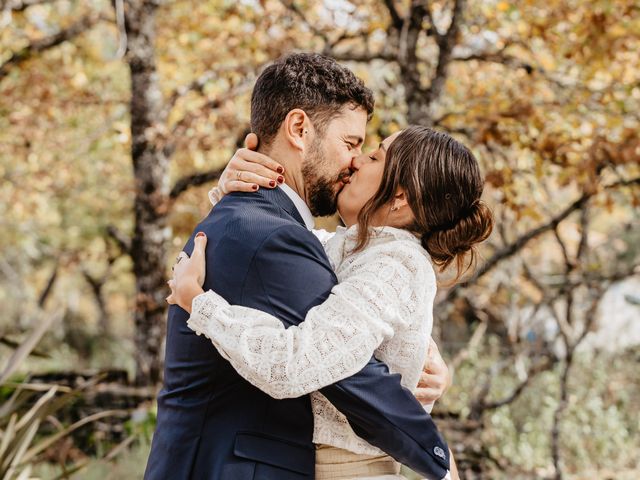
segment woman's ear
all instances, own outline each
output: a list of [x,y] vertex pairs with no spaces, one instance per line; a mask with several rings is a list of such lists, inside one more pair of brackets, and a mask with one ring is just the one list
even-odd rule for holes
[[408,205],[408,201],[405,194],[404,189],[400,187],[396,192],[392,201],[391,211],[397,211],[401,208]]
[[404,228],[409,225],[412,225],[415,221],[415,217],[410,205],[409,205],[407,196],[403,188],[399,188],[396,193],[391,203],[391,210],[389,218],[391,222],[390,226],[395,226],[400,228]]
[[285,138],[293,148],[301,151],[302,153],[306,148],[306,138],[309,132],[311,123],[309,118],[305,112],[301,109],[292,109],[287,115],[283,123]]

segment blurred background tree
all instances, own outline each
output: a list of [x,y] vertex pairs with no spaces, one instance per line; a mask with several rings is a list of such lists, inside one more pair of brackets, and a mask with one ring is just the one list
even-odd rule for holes
[[129,372],[139,399],[149,399],[161,378],[167,269],[196,223],[209,211],[206,194],[248,129],[250,90],[262,66],[288,51],[309,50],[331,55],[354,69],[376,93],[376,112],[368,127],[368,146],[412,122],[450,132],[474,150],[488,179],[485,195],[499,223],[475,272],[455,288],[442,288],[436,310],[436,336],[455,368],[455,383],[435,410],[468,478],[528,477],[637,478],[640,449],[638,354],[640,155],[640,6],[633,0],[408,1],[392,0],[257,0],[192,2],[184,0],[4,0],[0,2],[0,204],[1,214],[0,297],[5,307],[0,333],[2,357],[16,349],[44,311],[64,311],[21,370],[34,372],[121,368]]

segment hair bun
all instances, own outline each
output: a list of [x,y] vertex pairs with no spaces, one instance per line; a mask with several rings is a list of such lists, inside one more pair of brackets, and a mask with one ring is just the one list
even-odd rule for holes
[[471,251],[471,257],[469,266],[473,264],[475,257],[475,245],[485,240],[490,235],[493,225],[493,215],[485,203],[477,198],[468,208],[461,212],[461,215],[457,221],[442,225],[424,233],[421,240],[422,245],[430,255],[434,263],[442,269],[446,268],[456,259],[458,264],[458,272],[463,272],[464,255]]

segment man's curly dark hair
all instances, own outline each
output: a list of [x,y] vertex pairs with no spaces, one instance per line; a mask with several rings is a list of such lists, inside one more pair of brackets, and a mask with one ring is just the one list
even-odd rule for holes
[[294,53],[281,58],[266,68],[256,81],[251,100],[251,130],[259,136],[261,146],[269,146],[273,140],[286,116],[292,110],[298,108],[304,110],[311,120],[320,137],[324,135],[325,128],[346,104],[354,108],[363,108],[370,118],[374,107],[374,95],[353,72],[329,57],[314,53]]

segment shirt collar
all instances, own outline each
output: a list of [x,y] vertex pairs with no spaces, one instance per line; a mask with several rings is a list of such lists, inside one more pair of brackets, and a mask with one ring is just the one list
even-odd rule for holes
[[[405,229],[401,229],[389,226],[375,226],[370,228],[370,238],[375,239],[386,239],[407,240],[416,243],[421,243],[421,240],[413,233]],[[350,227],[336,226],[336,233],[350,239],[357,240],[359,225],[357,224]]]
[[293,203],[303,220],[307,229],[310,230],[314,229],[315,223],[314,218],[309,208],[302,198],[290,187],[286,184],[282,184],[279,188],[286,194]]

